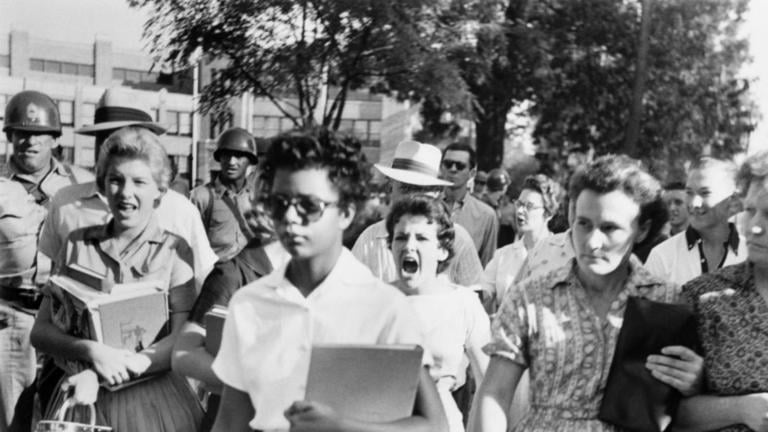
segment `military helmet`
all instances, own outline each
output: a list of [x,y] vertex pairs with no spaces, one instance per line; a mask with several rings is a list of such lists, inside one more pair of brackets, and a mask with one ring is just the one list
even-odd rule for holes
[[254,137],[243,128],[235,127],[226,130],[217,138],[217,147],[213,154],[215,160],[219,161],[220,155],[222,151],[229,151],[242,153],[248,156],[252,164],[257,163],[258,159],[256,141]]
[[6,105],[5,114],[5,123],[3,129],[8,135],[13,130],[33,132],[41,132],[50,133],[57,137],[61,135],[62,128],[59,113],[56,102],[47,95],[37,91],[27,90],[18,93],[11,98]]
[[504,187],[509,185],[510,181],[508,173],[504,169],[500,168],[490,170],[487,177],[487,187],[490,192],[495,192],[502,191]]

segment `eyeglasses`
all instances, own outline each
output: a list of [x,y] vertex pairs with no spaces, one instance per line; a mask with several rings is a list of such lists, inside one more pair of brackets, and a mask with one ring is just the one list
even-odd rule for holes
[[514,203],[517,208],[523,208],[527,211],[538,210],[536,209],[541,209],[544,207],[535,204],[531,202],[524,202],[520,200],[515,200]]
[[467,164],[462,162],[449,160],[443,160],[442,162],[442,166],[446,169],[450,169],[454,167],[459,171],[461,171],[467,168]]
[[337,202],[325,201],[310,195],[304,195],[290,196],[283,194],[271,194],[264,202],[265,209],[273,220],[282,220],[290,207],[294,207],[295,211],[302,220],[304,224],[314,222],[321,218],[326,208],[338,204]]

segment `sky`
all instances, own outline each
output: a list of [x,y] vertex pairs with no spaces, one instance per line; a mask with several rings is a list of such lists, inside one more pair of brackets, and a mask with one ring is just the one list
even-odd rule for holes
[[[111,40],[114,48],[133,49],[140,49],[144,47],[141,37],[142,27],[145,17],[144,12],[129,8],[125,0],[0,0],[0,34],[8,33],[11,29],[28,30],[30,34],[40,38],[73,42],[88,43],[94,41],[97,37]],[[750,39],[750,45],[753,63],[745,68],[745,75],[759,78],[751,84],[752,94],[766,120],[759,122],[757,130],[752,134],[749,153],[768,148],[768,42],[768,27],[765,23],[765,19],[768,15],[768,0],[751,0],[751,8],[744,27],[744,32]]]

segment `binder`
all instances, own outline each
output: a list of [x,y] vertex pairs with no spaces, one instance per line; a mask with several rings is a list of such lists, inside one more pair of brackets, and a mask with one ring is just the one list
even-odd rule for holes
[[330,406],[342,417],[364,421],[386,422],[412,416],[424,350],[416,345],[315,345],[312,349],[306,388],[305,400],[318,402]]
[[216,304],[210,311],[205,314],[204,321],[206,330],[205,345],[206,351],[215,356],[218,352],[220,348],[223,328],[227,315],[227,308]]

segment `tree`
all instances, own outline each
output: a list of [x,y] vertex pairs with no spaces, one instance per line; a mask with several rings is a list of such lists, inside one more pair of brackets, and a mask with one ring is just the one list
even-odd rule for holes
[[129,0],[131,6],[149,8],[151,17],[145,25],[145,35],[155,56],[162,62],[183,67],[196,49],[201,48],[207,60],[222,62],[211,81],[201,92],[201,105],[203,113],[216,112],[232,98],[248,92],[267,98],[298,127],[323,126],[338,130],[349,92],[358,89],[371,89],[404,98],[419,99],[425,93],[417,89],[440,93],[440,86],[463,86],[457,75],[452,83],[450,74],[428,81],[446,60],[438,55],[434,39],[439,3],[435,0],[302,0],[233,0],[221,1],[199,0]]
[[[631,110],[636,79],[642,10],[639,0],[626,2],[611,0],[546,0],[534,2],[527,0],[487,1],[453,0],[445,13],[471,30],[476,37],[457,38],[457,43],[446,47],[446,56],[459,68],[473,99],[472,109],[463,115],[475,120],[480,168],[487,169],[499,165],[505,134],[503,125],[510,107],[526,101],[536,122],[534,137],[543,148],[562,148],[571,145],[590,144],[598,153],[624,152]],[[727,157],[741,150],[740,136],[749,131],[749,102],[744,79],[738,75],[741,67],[748,58],[747,45],[737,32],[749,0],[652,0],[653,8],[649,21],[646,84],[640,87],[638,114],[642,113],[635,153],[663,176],[685,160],[706,151]],[[437,96],[428,100],[425,123],[432,128],[442,127],[438,112],[455,108]]]

